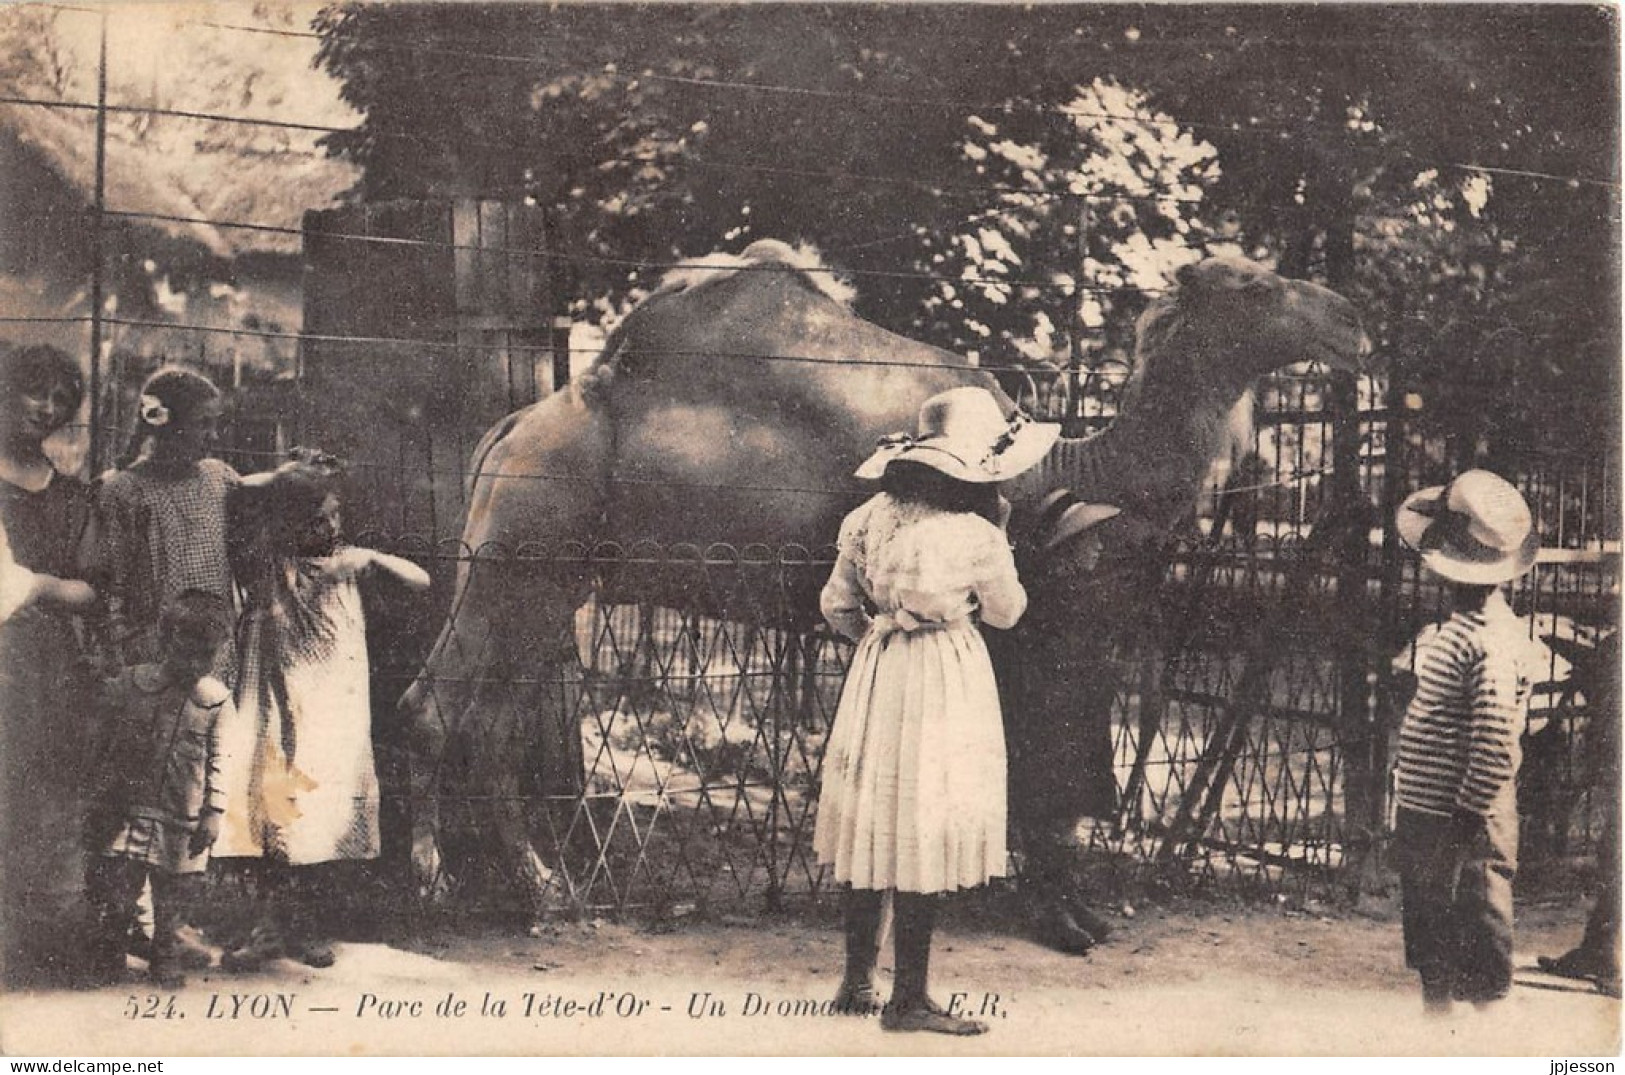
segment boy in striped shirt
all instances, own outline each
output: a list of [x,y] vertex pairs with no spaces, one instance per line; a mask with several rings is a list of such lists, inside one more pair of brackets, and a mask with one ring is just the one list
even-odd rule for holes
[[1405,501],[1397,520],[1401,538],[1419,553],[1424,567],[1446,581],[1451,614],[1442,624],[1424,629],[1413,646],[1416,689],[1401,726],[1397,766],[1396,856],[1401,878],[1406,961],[1421,977],[1425,1010],[1446,1013],[1456,999],[1483,1006],[1506,995],[1511,986],[1513,927],[1512,884],[1517,865],[1516,776],[1521,759],[1520,740],[1537,654],[1527,622],[1514,615],[1500,588],[1533,567],[1539,543],[1529,508],[1512,484],[1486,471],[1472,469],[1445,486],[1421,490]]

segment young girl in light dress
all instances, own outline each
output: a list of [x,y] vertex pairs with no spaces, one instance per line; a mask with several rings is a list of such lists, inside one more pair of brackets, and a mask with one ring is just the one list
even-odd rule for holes
[[420,591],[431,584],[426,571],[409,561],[372,550],[339,544],[341,465],[320,453],[299,452],[293,461],[268,474],[252,476],[233,494],[230,515],[232,547],[247,594],[240,635],[241,672],[237,690],[237,718],[224,730],[226,818],[216,857],[263,858],[263,909],[251,938],[222,959],[227,970],[247,970],[284,955],[320,968],[335,959],[314,914],[315,867],[332,861],[373,859],[379,855],[379,789],[372,748],[368,658],[361,580],[380,574]]
[[817,856],[845,886],[846,968],[835,1006],[850,1013],[874,1010],[872,979],[883,892],[894,890],[896,979],[892,996],[880,1013],[885,1029],[962,1035],[983,1033],[986,1025],[946,1011],[928,996],[928,967],[938,894],[971,887],[1006,873],[1006,755],[996,682],[979,624],[1002,629],[1014,626],[1027,605],[1004,530],[1009,508],[995,485],[1037,463],[1055,443],[1059,427],[1007,420],[994,396],[979,388],[961,388],[935,395],[922,406],[916,436],[892,435],[856,474],[881,480],[882,491],[845,518],[840,531],[837,562],[821,597],[822,612],[836,631],[858,641],[826,748],[814,843]]

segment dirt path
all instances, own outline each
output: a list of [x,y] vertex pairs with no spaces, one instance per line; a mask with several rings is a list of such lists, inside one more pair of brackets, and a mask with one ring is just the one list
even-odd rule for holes
[[[408,943],[343,943],[336,967],[318,972],[282,962],[253,977],[203,973],[173,998],[137,987],[91,991],[19,993],[0,999],[0,1043],[10,1055],[555,1053],[942,1054],[1471,1054],[1569,1057],[1619,1052],[1619,1001],[1523,969],[1513,996],[1485,1014],[1465,1008],[1449,1020],[1423,1020],[1413,977],[1404,970],[1398,928],[1388,912],[1375,916],[1183,903],[1121,919],[1119,936],[1084,960],[1062,956],[963,914],[951,917],[939,936],[932,968],[939,1000],[964,992],[964,1003],[991,1016],[992,1032],[980,1039],[886,1035],[874,1021],[806,1013],[827,999],[840,963],[841,937],[829,917],[683,925],[661,934],[617,924],[567,924],[533,937],[463,931]],[[1579,933],[1579,909],[1538,907],[1520,913],[1519,966],[1532,968],[1535,954],[1562,952]]]

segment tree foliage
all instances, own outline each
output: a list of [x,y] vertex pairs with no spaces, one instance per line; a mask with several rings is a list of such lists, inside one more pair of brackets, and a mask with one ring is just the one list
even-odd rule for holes
[[332,150],[364,166],[363,198],[461,193],[531,198],[552,208],[582,303],[608,317],[649,281],[638,262],[660,263],[765,236],[810,240],[858,277],[863,313],[897,329],[1002,362],[1117,354],[1148,278],[1221,243],[1276,261],[1290,274],[1322,276],[1358,298],[1400,379],[1431,394],[1459,442],[1477,421],[1507,445],[1550,446],[1551,408],[1580,399],[1611,430],[1618,340],[1617,25],[1612,9],[1575,6],[1285,6],[603,5],[413,6],[334,6],[321,15],[322,61],[366,120],[355,133],[330,138]]

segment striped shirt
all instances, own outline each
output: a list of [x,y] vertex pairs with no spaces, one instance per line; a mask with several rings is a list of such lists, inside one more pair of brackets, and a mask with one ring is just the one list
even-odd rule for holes
[[1491,596],[1482,611],[1455,613],[1441,625],[1423,631],[1415,643],[1416,690],[1401,725],[1397,770],[1397,801],[1401,807],[1446,817],[1458,811],[1487,816],[1515,812],[1515,781],[1521,758],[1520,742],[1536,659],[1526,622],[1514,615],[1499,592]]

